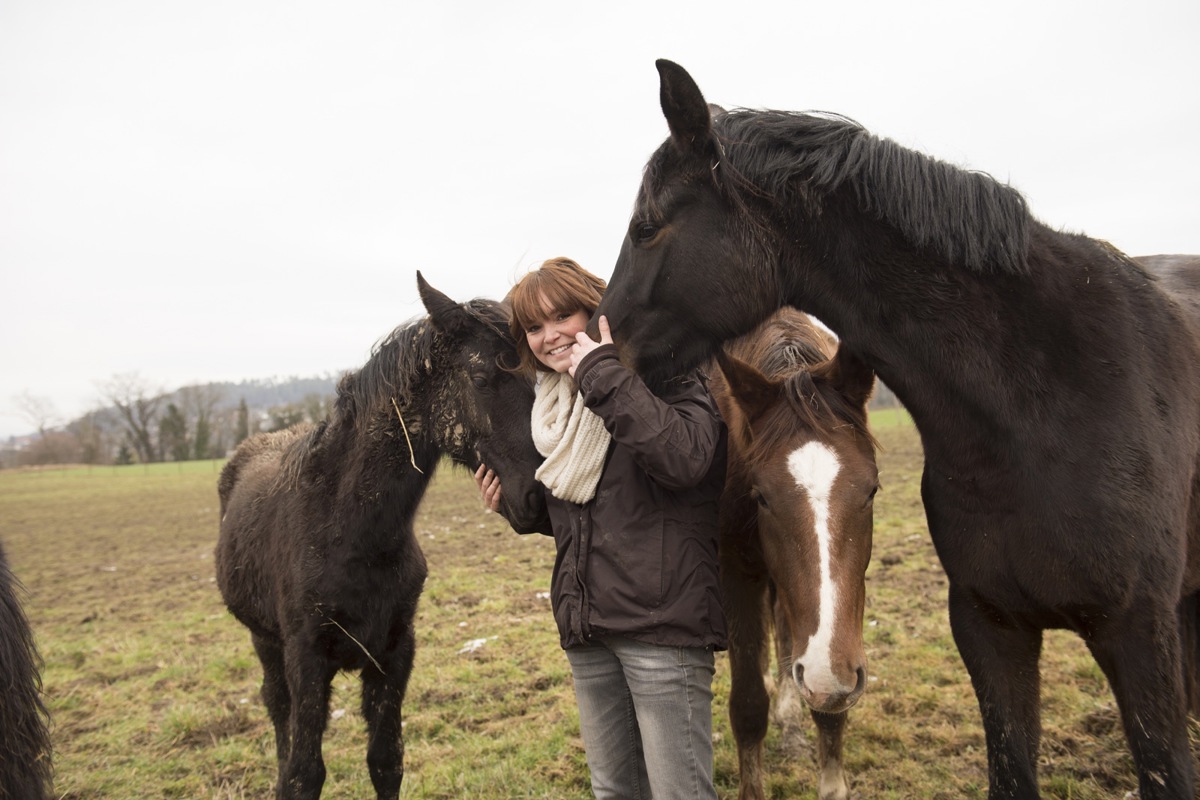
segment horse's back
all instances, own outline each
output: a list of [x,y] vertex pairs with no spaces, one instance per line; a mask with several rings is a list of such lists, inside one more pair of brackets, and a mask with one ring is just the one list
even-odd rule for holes
[[1131,259],[1156,277],[1159,285],[1170,298],[1177,303],[1183,315],[1185,323],[1192,329],[1193,335],[1200,336],[1200,255],[1157,255],[1136,257]]
[[234,491],[244,491],[249,487],[251,491],[267,491],[280,472],[280,466],[284,455],[294,443],[312,430],[310,425],[302,424],[278,431],[255,434],[239,444],[234,453],[221,472],[218,483],[218,492],[221,503],[221,512],[223,517]]
[[285,544],[280,534],[286,532],[279,518],[280,510],[275,500],[281,491],[287,491],[286,464],[299,457],[291,451],[300,446],[312,426],[298,425],[281,431],[257,434],[243,441],[222,471],[218,483],[221,516],[219,537],[215,557],[217,584],[229,609],[240,620],[257,633],[276,633],[277,623],[266,599],[274,595],[267,560],[280,560],[276,551]]

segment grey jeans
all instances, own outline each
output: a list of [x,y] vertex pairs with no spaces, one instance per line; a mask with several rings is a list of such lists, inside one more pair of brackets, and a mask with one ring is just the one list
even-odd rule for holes
[[593,646],[571,648],[566,651],[572,669],[584,745],[596,800],[717,800],[713,784],[712,707],[713,652],[702,648],[682,648],[652,645],[612,636]]

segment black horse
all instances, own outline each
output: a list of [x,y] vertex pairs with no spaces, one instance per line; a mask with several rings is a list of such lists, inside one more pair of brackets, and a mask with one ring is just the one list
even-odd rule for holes
[[922,488],[929,529],[949,581],[949,613],[954,638],[974,684],[986,735],[991,798],[1038,795],[1039,659],[1045,628],[1067,628],[1080,633],[1111,684],[1138,772],[1141,799],[1196,800],[1186,714],[1198,711],[1200,559],[1200,257],[1176,256],[1130,259],[1105,242],[1049,229],[1032,218],[1021,195],[984,174],[964,171],[873,136],[848,119],[824,114],[710,109],[690,75],[672,62],[660,61],[661,103],[671,135],[649,160],[624,244],[601,306],[623,355],[653,383],[685,370],[783,305],[801,307],[827,324],[903,400],[921,432],[926,460]]
[[48,728],[48,716],[41,694],[40,660],[27,618],[19,601],[20,583],[11,571],[2,546],[0,546],[0,800],[40,800],[49,796],[52,775],[51,746]]
[[368,729],[367,763],[378,799],[397,799],[403,775],[401,707],[415,652],[414,617],[428,569],[411,524],[420,500],[443,454],[473,470],[486,461],[503,479],[502,511],[517,530],[526,530],[544,515],[544,496],[532,479],[541,458],[533,446],[530,425],[532,387],[512,371],[517,354],[508,329],[507,308],[493,301],[476,300],[460,305],[428,286],[418,272],[418,286],[429,317],[398,328],[376,348],[367,365],[340,380],[335,408],[323,423],[252,437],[241,445],[220,476],[221,530],[216,552],[217,581],[230,611],[248,628],[264,672],[262,695],[274,726],[280,774],[276,795],[281,798],[319,798],[325,775],[321,749],[332,679],[338,670],[361,670],[362,710]]

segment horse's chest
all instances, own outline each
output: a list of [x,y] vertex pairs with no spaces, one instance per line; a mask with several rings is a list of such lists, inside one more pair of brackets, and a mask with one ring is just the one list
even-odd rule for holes
[[963,502],[947,503],[945,496],[926,498],[926,509],[932,541],[952,587],[987,605],[1043,627],[1078,628],[1084,618],[1095,609],[1124,605],[1141,572],[1138,555],[1113,542],[1132,541],[1131,537],[1114,530],[1110,523],[1081,509],[1068,506],[988,508]]

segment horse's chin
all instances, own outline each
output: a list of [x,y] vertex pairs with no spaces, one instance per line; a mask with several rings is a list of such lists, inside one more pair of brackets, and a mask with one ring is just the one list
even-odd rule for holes
[[659,394],[674,380],[688,375],[695,369],[708,361],[716,351],[717,345],[694,340],[685,345],[665,346],[640,351],[632,358],[624,362],[634,364],[633,368],[652,391]]
[[[535,502],[530,502],[517,507],[506,499],[502,499],[500,512],[515,530],[522,532],[532,532],[545,518],[544,503],[539,507]],[[549,533],[549,530],[540,532]]]

